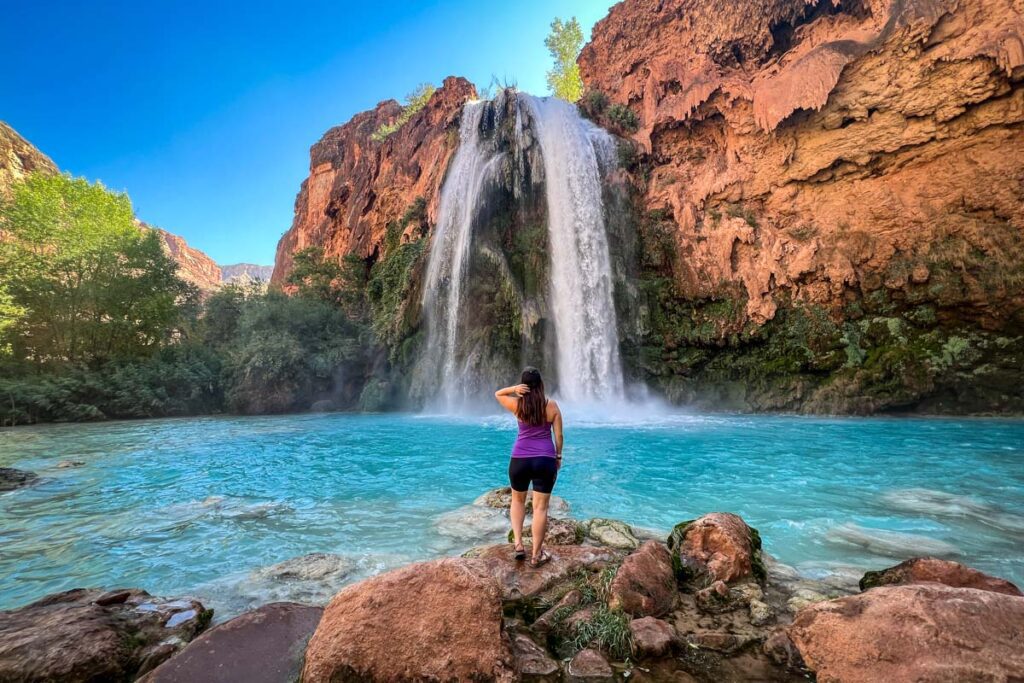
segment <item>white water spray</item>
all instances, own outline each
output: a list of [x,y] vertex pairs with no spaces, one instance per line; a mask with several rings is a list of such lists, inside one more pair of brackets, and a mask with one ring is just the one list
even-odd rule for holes
[[624,393],[608,243],[605,225],[599,157],[605,162],[615,153],[614,141],[609,134],[581,117],[575,106],[556,97],[542,98],[520,95],[529,105],[544,160],[551,270],[550,292],[557,343],[559,395],[571,401],[583,401],[619,397]]

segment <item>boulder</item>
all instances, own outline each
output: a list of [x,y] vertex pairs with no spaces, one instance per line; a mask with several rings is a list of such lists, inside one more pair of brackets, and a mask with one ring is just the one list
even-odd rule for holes
[[629,626],[633,639],[635,653],[641,657],[659,657],[669,653],[677,638],[675,631],[671,625],[664,621],[651,617],[643,617],[631,621]]
[[[552,545],[578,545],[585,539],[585,529],[580,523],[570,519],[549,518],[544,543],[545,547]],[[532,539],[532,529],[529,524],[524,524],[523,535],[524,540]],[[507,535],[509,542],[513,542],[514,536],[510,529]]]
[[572,589],[562,596],[556,604],[546,611],[531,624],[530,628],[537,633],[545,633],[551,630],[560,616],[570,609],[579,606],[583,600],[583,594],[577,589]]
[[617,558],[615,552],[609,549],[590,546],[554,546],[548,549],[552,559],[547,563],[536,568],[529,567],[528,561],[515,561],[511,544],[501,544],[474,549],[470,554],[482,571],[495,579],[504,600],[515,600],[537,596],[583,569],[599,569]]
[[670,556],[664,545],[656,541],[646,541],[639,549],[627,556],[619,568],[610,586],[610,607],[618,608],[635,617],[660,616],[671,610],[676,599],[677,587]]
[[524,634],[516,634],[512,639],[512,648],[515,661],[515,669],[521,680],[531,683],[538,683],[559,680],[559,665],[545,650]]
[[877,587],[863,593],[815,604],[800,611],[783,635],[775,634],[765,646],[780,660],[799,661],[816,674],[819,682],[872,683],[879,681],[913,681],[917,683],[963,681],[1003,681],[1024,679],[1024,649],[1021,645],[1024,628],[1024,598],[974,588],[955,588],[933,583]]
[[509,643],[502,633],[502,612],[501,595],[493,578],[481,572],[480,561],[458,558],[450,558],[410,565],[346,587],[329,604],[308,646],[302,680],[306,683],[345,681],[448,680],[511,681],[515,676]]
[[299,678],[306,645],[321,619],[323,609],[289,602],[279,602],[265,605],[234,618],[207,631],[174,656],[141,679],[140,683],[233,683],[240,680],[249,683],[291,683]]
[[0,467],[0,492],[7,491],[29,485],[38,479],[38,475],[32,472],[20,470],[12,468]]
[[992,576],[956,562],[930,557],[920,557],[911,559],[883,570],[865,573],[859,584],[862,590],[885,585],[900,585],[925,582],[934,582],[953,587],[973,588],[1016,596],[1023,596],[1017,586],[1007,580]]
[[36,682],[57,681],[70,683],[92,681],[128,681],[160,664],[206,627],[212,615],[200,602],[189,599],[166,599],[154,597],[139,589],[110,591],[76,589],[48,596],[21,608],[0,612],[0,681]]
[[640,541],[630,526],[618,520],[599,518],[589,520],[586,524],[586,532],[589,537],[599,544],[618,549],[631,550],[635,549],[640,545]]
[[[473,504],[495,509],[508,510],[511,505],[511,498],[512,490],[509,485],[491,490],[474,500]],[[569,505],[565,500],[553,494],[549,500],[549,515],[563,516],[569,514]],[[532,492],[526,497],[526,508],[527,514],[532,514]]]
[[711,513],[694,520],[681,523],[674,528],[668,540],[668,545],[672,552],[673,564],[681,581],[703,580],[709,582],[720,580],[728,583],[750,576],[763,580],[766,574],[760,555],[761,541],[757,531],[751,528],[737,515],[730,513]]
[[597,650],[588,647],[576,654],[570,661],[566,670],[568,683],[611,683],[614,679],[612,669],[605,657]]

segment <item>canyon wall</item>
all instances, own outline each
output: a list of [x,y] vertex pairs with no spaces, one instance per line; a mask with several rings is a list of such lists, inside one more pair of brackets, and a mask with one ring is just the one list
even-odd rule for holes
[[295,215],[292,225],[279,242],[272,282],[283,283],[291,267],[291,255],[309,246],[320,246],[328,256],[340,258],[352,253],[371,260],[381,250],[388,224],[399,221],[420,197],[426,199],[427,219],[431,225],[436,223],[438,192],[449,160],[458,143],[458,119],[465,101],[477,95],[474,86],[463,78],[449,77],[432,95],[426,105],[398,130],[381,141],[371,140],[372,134],[383,125],[391,123],[401,113],[401,106],[394,100],[383,101],[373,109],[356,115],[347,123],[329,130],[310,150],[310,176],[303,182],[295,204]]
[[625,0],[597,24],[578,61],[588,93],[581,105],[598,120],[633,138],[637,153],[633,166],[648,289],[657,289],[639,320],[648,343],[635,354],[639,368],[676,399],[737,407],[866,412],[888,409],[1021,410],[1024,400],[1019,389],[1024,277],[1024,3],[1012,0],[762,0],[740,3],[703,0]]
[[21,136],[11,126],[0,120],[0,198],[7,196],[11,184],[28,174],[37,171],[48,173],[57,173],[57,168],[53,161]]

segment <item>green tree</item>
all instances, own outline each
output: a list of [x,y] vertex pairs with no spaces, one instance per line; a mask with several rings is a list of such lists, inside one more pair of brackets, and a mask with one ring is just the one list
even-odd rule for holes
[[13,185],[10,198],[0,205],[0,230],[5,234],[0,246],[0,277],[13,303],[25,312],[7,331],[15,356],[42,363],[97,362],[116,357],[148,355],[176,332],[180,302],[196,296],[195,290],[176,276],[176,264],[165,254],[158,234],[137,226],[128,196],[108,191],[102,185],[66,175],[33,174]]
[[583,46],[583,33],[578,20],[574,17],[565,23],[558,17],[551,24],[551,31],[544,42],[554,61],[554,66],[547,74],[547,83],[552,93],[567,101],[575,103],[581,98],[584,88],[578,65],[576,61]]
[[11,351],[11,346],[9,342],[5,340],[5,334],[25,315],[26,311],[23,307],[18,306],[10,295],[2,285],[0,285],[0,356],[8,355]]

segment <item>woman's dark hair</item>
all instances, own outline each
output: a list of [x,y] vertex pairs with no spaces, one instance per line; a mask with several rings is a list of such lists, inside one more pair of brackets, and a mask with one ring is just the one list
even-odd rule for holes
[[520,397],[516,413],[517,417],[523,422],[532,425],[541,425],[546,423],[546,407],[547,401],[544,391],[544,384],[539,371],[532,367],[527,367],[522,373],[520,383],[528,386],[531,391]]

